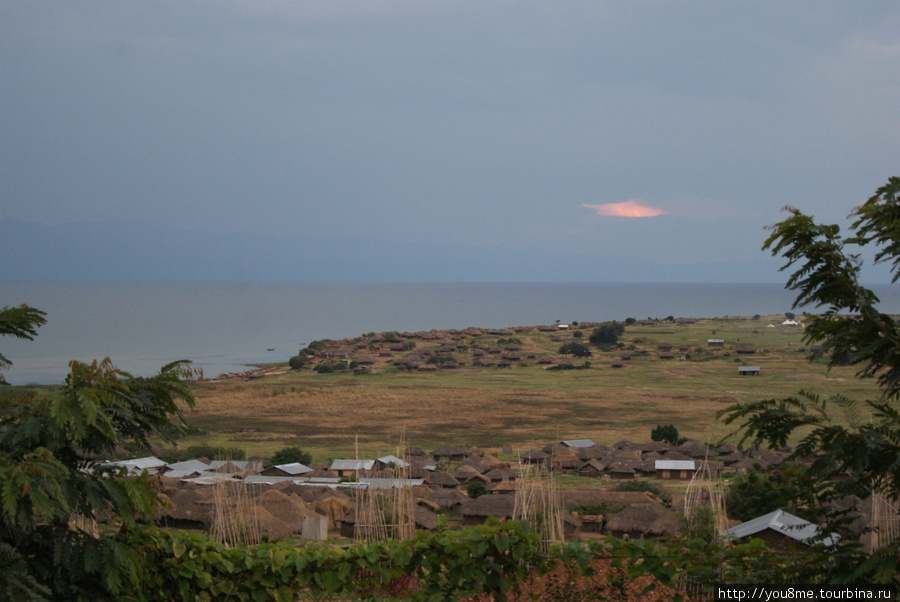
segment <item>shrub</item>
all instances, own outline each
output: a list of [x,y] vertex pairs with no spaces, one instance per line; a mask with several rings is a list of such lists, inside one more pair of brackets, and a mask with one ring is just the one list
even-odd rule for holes
[[467,493],[470,498],[476,498],[489,493],[484,483],[479,481],[473,481],[467,488]]
[[597,345],[614,345],[618,343],[620,337],[624,334],[625,328],[624,324],[616,322],[606,322],[595,328],[589,338],[590,343]]
[[278,465],[296,463],[307,465],[312,462],[312,456],[298,447],[293,446],[280,449],[274,453],[271,459],[271,463],[274,465]]
[[562,355],[571,355],[575,357],[590,357],[592,353],[589,347],[583,343],[575,342],[571,342],[559,346],[558,353]]
[[288,362],[291,369],[295,370],[299,370],[305,365],[308,360],[308,356],[302,355],[298,355],[290,358]]
[[674,425],[668,424],[670,425],[658,425],[651,433],[651,440],[655,442],[663,442],[672,445],[679,445],[685,442],[687,440],[679,437],[679,433],[677,429]]

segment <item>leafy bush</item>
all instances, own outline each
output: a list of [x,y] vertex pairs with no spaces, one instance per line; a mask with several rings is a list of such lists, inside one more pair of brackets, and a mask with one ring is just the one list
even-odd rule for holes
[[288,362],[291,369],[295,370],[299,370],[306,364],[308,360],[308,356],[304,355],[298,355],[290,358]]
[[614,345],[618,343],[620,337],[625,333],[625,325],[617,322],[606,322],[595,328],[589,338],[590,343],[596,345]]
[[622,492],[645,492],[657,497],[668,505],[672,500],[672,495],[651,482],[642,480],[624,480],[612,490]]
[[293,446],[280,449],[274,453],[271,459],[271,463],[274,465],[278,465],[296,463],[307,465],[312,462],[312,456],[298,447]]
[[589,357],[593,354],[588,346],[579,342],[571,342],[559,346],[558,353],[562,355],[571,355],[575,357]]
[[813,516],[804,511],[804,507],[809,505],[808,493],[812,488],[806,471],[801,465],[766,473],[755,470],[739,475],[731,481],[726,494],[726,507],[730,517],[743,521],[747,521],[781,508],[801,517],[813,519]]
[[467,493],[470,498],[476,498],[489,493],[486,486],[483,482],[477,481],[473,481],[467,488]]
[[239,448],[233,447],[215,446],[207,444],[198,444],[182,448],[173,448],[161,454],[162,459],[169,463],[180,462],[192,459],[203,458],[207,458],[211,460],[244,460],[246,457],[245,451]]
[[674,425],[668,424],[670,425],[659,425],[651,431],[651,440],[655,442],[663,442],[672,445],[681,445],[687,440],[679,436],[678,430]]

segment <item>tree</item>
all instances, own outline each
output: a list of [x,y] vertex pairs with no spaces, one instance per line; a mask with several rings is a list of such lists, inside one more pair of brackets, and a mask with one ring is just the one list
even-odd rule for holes
[[664,442],[670,445],[679,445],[684,443],[685,439],[680,438],[678,429],[674,425],[670,424],[668,425],[659,425],[651,431],[651,439],[655,442]]
[[299,355],[293,356],[289,359],[289,365],[292,370],[300,370],[306,364],[308,360],[308,356],[304,355]]
[[312,457],[308,452],[304,452],[301,448],[294,446],[280,449],[274,453],[271,459],[271,464],[276,465],[280,465],[294,463],[298,463],[306,465],[310,464],[312,461]]
[[484,483],[480,481],[472,481],[467,488],[467,495],[471,498],[476,498],[489,493],[488,489]]
[[585,357],[590,357],[592,354],[591,349],[582,343],[576,342],[572,342],[561,345],[557,352],[562,355],[571,355],[578,358]]
[[[37,333],[37,329],[46,323],[45,312],[23,304],[16,307],[3,306],[0,310],[0,336],[11,336],[22,339],[33,340]],[[0,352],[0,369],[12,366],[12,362]],[[0,382],[4,382],[1,375]]]
[[779,509],[784,509],[791,513],[802,517],[806,514],[805,509],[810,500],[804,498],[810,489],[811,484],[808,480],[806,471],[801,464],[767,472],[753,470],[739,475],[732,480],[726,492],[726,505],[728,516],[745,522]]
[[[151,436],[171,442],[174,435],[185,430],[183,407],[193,405],[193,395],[184,380],[194,375],[185,362],[175,362],[163,367],[158,375],[148,378],[135,377],[113,367],[109,359],[89,364],[73,361],[63,389],[55,395],[26,392],[10,387],[0,394],[0,599],[39,599],[112,598],[137,583],[142,550],[132,548],[114,533],[92,527],[95,513],[112,513],[121,522],[123,531],[134,526],[138,519],[152,518],[159,502],[148,477],[125,478],[124,469],[96,464],[92,459],[126,444],[148,449]],[[2,333],[32,339],[38,326],[44,323],[43,311],[20,311],[4,323]]]
[[[773,226],[763,248],[788,260],[781,270],[793,269],[785,287],[798,292],[793,308],[810,305],[824,310],[807,318],[803,336],[805,344],[819,344],[824,354],[830,354],[829,368],[842,362],[859,367],[857,377],[876,379],[881,392],[879,398],[857,403],[841,395],[826,400],[806,390],[785,399],[771,399],[732,406],[720,413],[727,423],[738,423],[742,434],[741,445],[782,446],[794,435],[800,438],[790,458],[797,459],[816,454],[809,472],[822,508],[831,499],[850,492],[864,495],[875,489],[896,502],[900,497],[900,412],[895,405],[900,395],[900,330],[894,318],[877,310],[878,297],[860,283],[861,261],[859,253],[851,253],[847,246],[862,248],[872,245],[875,250],[874,262],[889,264],[895,283],[900,277],[900,178],[892,177],[870,199],[850,212],[852,236],[842,237],[838,225],[821,225],[794,207],[786,207],[789,217]],[[897,579],[900,569],[897,543],[869,559],[857,556],[841,561],[841,575],[880,583]],[[845,415],[847,427],[833,421],[835,409]]]
[[593,329],[592,333],[589,338],[590,343],[597,345],[614,345],[618,343],[620,337],[624,334],[625,328],[624,324],[616,322],[606,322]]

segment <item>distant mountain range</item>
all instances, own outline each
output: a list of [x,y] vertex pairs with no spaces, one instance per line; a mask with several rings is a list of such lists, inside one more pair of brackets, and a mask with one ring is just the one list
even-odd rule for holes
[[51,226],[0,219],[0,280],[192,280],[266,281],[539,282],[784,282],[773,259],[761,253],[759,260],[740,263],[662,264],[631,256],[599,256],[576,253],[551,253],[535,248],[520,250],[498,247],[375,241],[366,238],[212,233],[136,223],[114,224],[82,224]]

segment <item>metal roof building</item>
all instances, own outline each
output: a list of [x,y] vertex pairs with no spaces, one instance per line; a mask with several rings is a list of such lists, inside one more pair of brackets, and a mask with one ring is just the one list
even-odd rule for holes
[[728,534],[734,538],[740,539],[761,533],[767,529],[808,545],[820,542],[827,546],[832,546],[839,540],[840,536],[833,533],[820,539],[821,533],[819,527],[801,518],[780,509],[770,513],[756,518],[729,529]]

